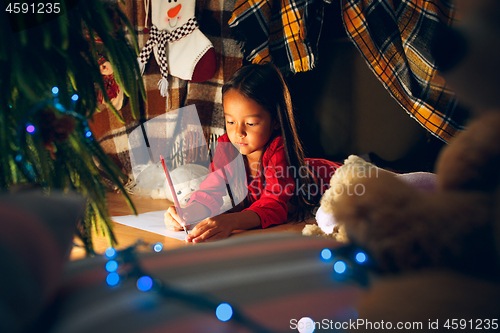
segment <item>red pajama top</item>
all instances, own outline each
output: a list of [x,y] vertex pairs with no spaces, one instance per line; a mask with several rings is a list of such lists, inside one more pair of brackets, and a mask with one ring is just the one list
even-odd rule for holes
[[[262,229],[275,224],[281,224],[287,222],[287,203],[292,196],[301,192],[313,196],[322,195],[329,186],[330,178],[341,164],[322,159],[306,159],[306,164],[317,178],[318,184],[311,184],[307,187],[299,185],[300,170],[290,167],[286,160],[284,141],[280,135],[272,141],[262,157],[262,163],[265,179],[263,183],[259,174],[255,177],[243,175],[248,191],[249,204],[243,211],[250,210],[258,214],[260,218]],[[188,203],[196,201],[209,208],[212,217],[220,214],[220,208],[223,204],[223,196],[227,195],[226,184],[238,176],[236,170],[240,170],[240,175],[242,168],[236,168],[234,152],[232,157],[227,157],[227,149],[222,149],[218,147],[232,147],[229,137],[225,134],[218,139],[218,146],[207,178],[200,184],[200,188],[192,194]]]

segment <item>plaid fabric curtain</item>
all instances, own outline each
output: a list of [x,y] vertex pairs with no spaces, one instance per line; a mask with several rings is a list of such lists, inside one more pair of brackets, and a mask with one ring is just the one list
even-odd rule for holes
[[250,1],[246,0],[239,0],[235,3],[233,14],[229,22],[229,26],[234,29],[235,33],[244,40],[243,49],[246,60],[256,63],[272,62],[285,74],[301,72],[311,70],[317,62],[318,43],[322,27],[324,8],[325,3],[330,3],[330,0],[283,0],[279,1],[267,0]]
[[438,73],[430,48],[436,37],[442,30],[455,22],[455,10],[451,0],[342,0],[342,8],[344,25],[349,36],[364,57],[368,65],[384,86],[406,111],[425,128],[437,137],[447,142],[459,131],[463,130],[469,113],[459,106],[455,95],[447,86],[445,81]]
[[[125,120],[125,124],[120,123],[111,112],[106,108],[94,116],[94,120],[91,126],[95,136],[105,151],[127,174],[132,175],[128,142],[128,134],[142,123],[157,116],[184,106],[195,104],[207,140],[213,142],[224,133],[224,119],[222,107],[222,85],[242,64],[242,56],[238,42],[231,36],[231,32],[227,23],[231,16],[235,1],[213,0],[198,0],[196,6],[196,15],[201,31],[212,43],[216,52],[218,69],[213,78],[207,81],[199,83],[184,81],[169,75],[169,98],[161,97],[157,84],[161,77],[160,69],[153,56],[149,61],[143,76],[147,97],[147,103],[142,104],[141,119],[132,119],[128,103],[120,112]],[[150,36],[144,32],[145,16],[145,0],[125,0],[124,11],[135,28],[140,48],[144,46]]]

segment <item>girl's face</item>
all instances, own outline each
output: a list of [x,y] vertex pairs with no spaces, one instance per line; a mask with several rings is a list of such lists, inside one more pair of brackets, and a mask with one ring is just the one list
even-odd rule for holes
[[236,90],[232,89],[224,93],[223,105],[226,123],[226,131],[231,142],[239,146],[241,154],[246,156],[250,161],[255,162],[259,160],[264,150],[265,145],[267,144],[271,137],[274,129],[278,127],[277,123],[272,121],[270,113],[253,100],[244,96]]

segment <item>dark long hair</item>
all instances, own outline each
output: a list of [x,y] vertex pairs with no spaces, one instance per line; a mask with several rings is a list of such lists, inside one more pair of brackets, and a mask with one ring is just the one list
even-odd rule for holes
[[[298,181],[297,185],[302,188],[309,189],[309,184],[317,183],[310,170],[306,167],[303,147],[298,135],[293,110],[290,93],[286,83],[278,68],[270,62],[263,64],[252,64],[239,68],[225,84],[222,89],[223,99],[226,92],[233,89],[237,91],[246,97],[252,99],[270,113],[272,121],[277,121],[280,125],[271,138],[265,148],[264,152],[266,151],[270,143],[275,136],[281,135],[284,142],[286,158],[289,165],[299,170]],[[310,211],[319,204],[320,197],[315,196],[311,196],[299,190],[298,195],[294,195],[290,201],[298,207],[294,217],[304,218],[305,214]],[[263,153],[259,162],[260,174],[263,179],[264,177],[262,162]],[[303,170],[307,174],[300,174]]]

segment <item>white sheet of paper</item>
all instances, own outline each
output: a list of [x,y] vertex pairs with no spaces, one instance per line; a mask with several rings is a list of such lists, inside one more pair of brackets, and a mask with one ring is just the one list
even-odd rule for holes
[[[144,213],[136,215],[116,216],[110,218],[115,222],[142,230],[146,231],[181,240],[185,240],[186,234],[184,231],[172,231],[167,229],[164,223],[164,216],[165,210],[160,211],[156,211]],[[194,223],[189,225],[188,231],[194,227],[198,223]]]

